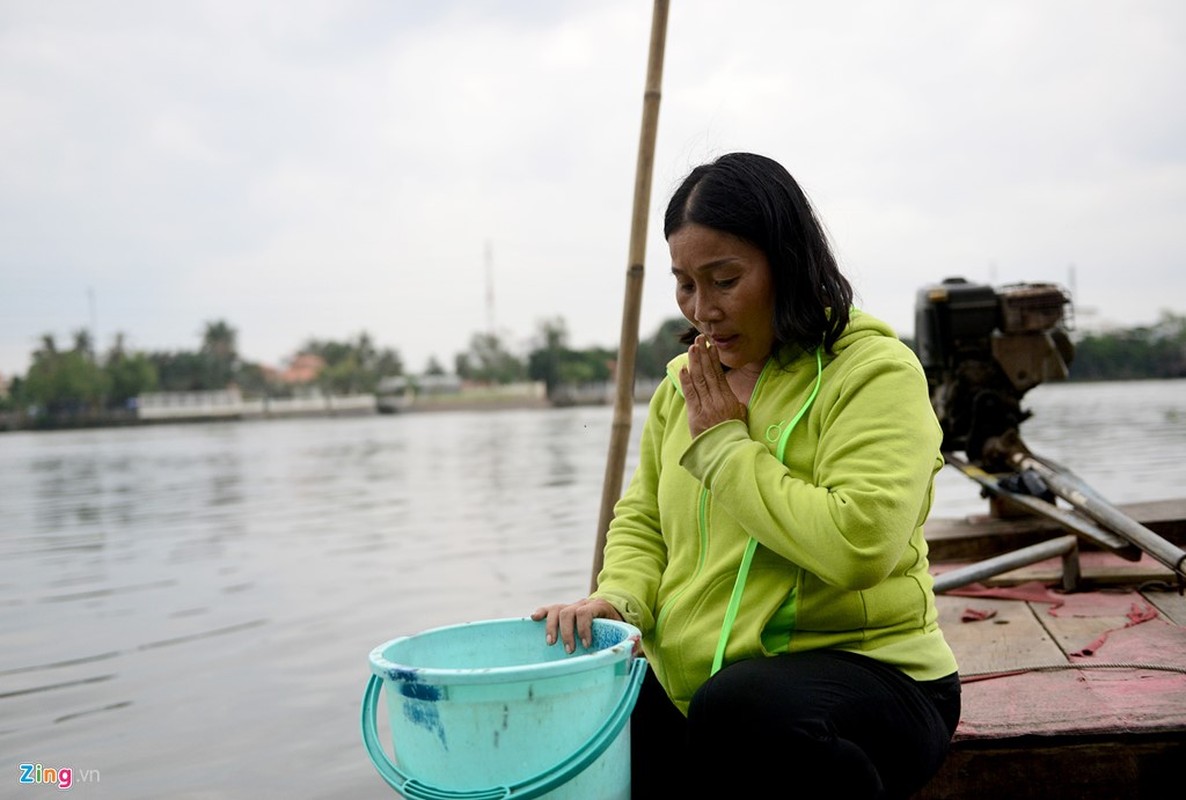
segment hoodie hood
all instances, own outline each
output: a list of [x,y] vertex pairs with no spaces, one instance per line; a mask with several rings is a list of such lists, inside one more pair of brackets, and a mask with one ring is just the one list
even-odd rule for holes
[[860,341],[873,337],[887,337],[895,340],[899,338],[894,330],[886,323],[881,320],[853,307],[850,313],[850,321],[833,347],[834,356],[839,356],[845,349]]

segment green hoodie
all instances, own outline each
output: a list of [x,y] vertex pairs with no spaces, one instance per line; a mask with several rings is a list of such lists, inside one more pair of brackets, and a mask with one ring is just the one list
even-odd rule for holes
[[819,393],[788,436],[782,464],[775,455],[788,425],[811,396],[818,374],[816,355],[791,346],[767,362],[748,403],[748,421],[724,421],[691,440],[678,374],[688,356],[680,355],[667,366],[668,378],[654,394],[642,434],[639,464],[608,531],[604,565],[594,597],[604,598],[642,632],[644,652],[669,696],[685,714],[693,693],[707,679],[743,553],[751,535],[758,543],[723,662],[830,647],[863,654],[895,666],[917,680],[933,680],[956,672],[956,662],[938,626],[922,526],[932,505],[934,475],[941,467],[941,430],[930,404],[926,378],[916,357],[885,324],[854,309],[852,321],[823,363]]

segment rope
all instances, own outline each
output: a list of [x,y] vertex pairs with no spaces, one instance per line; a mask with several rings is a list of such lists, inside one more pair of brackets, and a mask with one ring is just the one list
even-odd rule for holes
[[1186,675],[1186,666],[1132,662],[1105,662],[1077,663],[1065,662],[1056,664],[1024,666],[1011,669],[1006,669],[960,674],[961,683],[965,683],[1017,675],[1029,672],[1041,672],[1067,670],[1100,669],[1130,669],[1173,672]]

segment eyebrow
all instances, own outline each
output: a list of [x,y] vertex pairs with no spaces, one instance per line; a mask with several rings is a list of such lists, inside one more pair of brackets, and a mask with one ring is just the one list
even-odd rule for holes
[[[691,269],[692,273],[701,273],[710,272],[716,269],[730,265],[740,260],[734,256],[728,256],[723,258],[708,262]],[[686,274],[686,271],[673,264],[671,268],[672,275]]]

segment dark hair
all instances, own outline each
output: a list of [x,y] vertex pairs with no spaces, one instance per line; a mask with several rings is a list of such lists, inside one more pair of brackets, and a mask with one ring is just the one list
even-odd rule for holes
[[664,235],[667,239],[686,224],[697,224],[738,237],[762,250],[770,264],[776,297],[773,323],[776,345],[795,343],[810,351],[822,344],[828,353],[848,324],[853,295],[850,283],[840,272],[824,232],[806,196],[787,170],[771,158],[748,153],[731,153],[692,170],[672,196],[664,218]]

